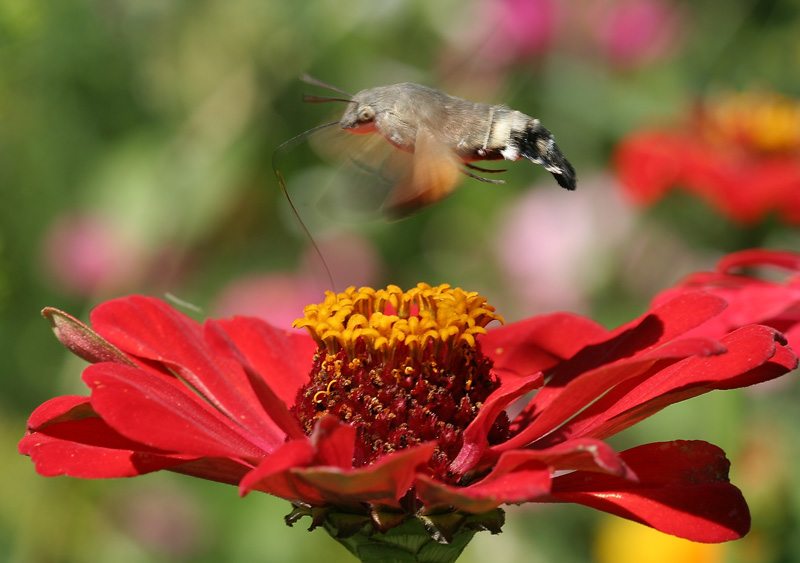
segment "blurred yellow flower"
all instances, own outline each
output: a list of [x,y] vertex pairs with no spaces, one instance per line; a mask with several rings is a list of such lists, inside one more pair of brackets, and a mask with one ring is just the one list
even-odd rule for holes
[[651,528],[631,521],[618,518],[605,518],[601,521],[594,545],[594,562],[599,563],[667,563],[722,563],[725,559],[726,546],[722,544],[708,544],[694,542],[659,532]]

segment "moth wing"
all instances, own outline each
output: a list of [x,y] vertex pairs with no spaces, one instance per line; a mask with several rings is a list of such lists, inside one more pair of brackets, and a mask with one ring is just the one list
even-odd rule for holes
[[355,134],[341,129],[337,122],[328,127],[318,128],[306,136],[307,142],[304,147],[299,142],[281,155],[281,168],[286,168],[285,176],[287,193],[300,213],[314,226],[369,222],[381,219],[381,209],[387,195],[396,184],[398,176],[411,168],[412,156],[397,150],[383,138],[374,134]]
[[[451,193],[460,181],[460,160],[437,136],[428,130],[418,130],[414,154],[401,151],[377,133],[356,134],[343,130],[335,123],[312,130],[287,146],[278,156],[279,168],[287,167],[286,180],[286,191],[298,213],[315,229],[326,224],[361,223],[381,219],[400,220],[436,203]],[[306,139],[311,150],[322,160],[315,166],[309,166],[309,158],[303,156],[301,141]],[[290,153],[296,162],[295,171],[288,170]],[[320,166],[326,162],[334,167]]]
[[437,136],[433,132],[421,128],[417,132],[413,157],[409,166],[398,170],[396,162],[391,162],[389,172],[395,176],[394,185],[383,203],[383,215],[390,220],[400,220],[437,203],[452,193],[461,179],[461,162],[457,155]]
[[344,130],[337,124],[314,135],[308,140],[315,152],[326,161],[339,165],[343,164],[348,165],[355,163],[357,167],[363,164],[368,167],[378,165],[388,158],[389,149],[394,148],[377,134],[357,134]]
[[391,196],[412,172],[414,164],[414,155],[399,150],[378,134],[355,134],[343,131],[341,140],[330,146],[329,158],[338,163],[340,167],[335,179],[326,190],[325,200],[329,203],[335,200],[337,209],[347,208],[347,212],[351,219],[358,221],[380,219]]

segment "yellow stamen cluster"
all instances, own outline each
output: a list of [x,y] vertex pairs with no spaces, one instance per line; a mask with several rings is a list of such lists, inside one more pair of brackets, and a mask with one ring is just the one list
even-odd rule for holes
[[706,106],[705,112],[707,134],[713,139],[725,142],[736,141],[759,151],[770,153],[783,152],[800,152],[800,101],[770,92],[748,92],[721,96]]
[[378,290],[367,288],[356,289],[352,287],[341,293],[326,292],[324,303],[309,305],[304,310],[304,318],[296,320],[292,326],[306,329],[319,345],[333,355],[343,348],[348,357],[354,358],[356,343],[362,341],[370,351],[389,357],[400,343],[404,344],[412,355],[429,346],[438,351],[442,346],[464,343],[474,348],[476,335],[486,333],[485,326],[495,320],[503,322],[502,317],[494,313],[494,308],[475,292],[468,292],[445,284],[435,287],[421,283],[405,293],[397,285]]

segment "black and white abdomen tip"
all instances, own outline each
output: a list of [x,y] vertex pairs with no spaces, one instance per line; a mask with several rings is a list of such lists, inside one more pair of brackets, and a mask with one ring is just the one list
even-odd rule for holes
[[576,174],[573,167],[563,154],[555,142],[551,133],[541,125],[538,119],[532,119],[524,130],[514,135],[521,156],[541,165],[554,176],[559,185],[568,190],[574,190],[576,186]]

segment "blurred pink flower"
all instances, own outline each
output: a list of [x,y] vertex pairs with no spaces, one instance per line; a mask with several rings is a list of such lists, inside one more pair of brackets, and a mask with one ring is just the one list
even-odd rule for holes
[[579,58],[592,59],[599,57],[615,66],[640,66],[672,56],[681,45],[688,19],[685,11],[677,3],[666,0],[585,0],[568,2],[563,0],[480,0],[477,5],[476,25],[457,34],[444,57],[446,73],[475,73],[480,76],[492,78],[512,65],[526,65],[556,49],[567,50]]
[[64,292],[85,296],[106,292],[115,292],[134,286],[142,276],[145,268],[145,254],[141,246],[125,234],[111,218],[98,212],[81,211],[66,213],[56,218],[46,231],[42,243],[42,254],[45,270],[50,277],[52,285]]
[[174,486],[167,487],[156,485],[148,488],[125,492],[112,498],[113,503],[109,508],[118,526],[142,546],[166,559],[174,561],[187,561],[197,556],[204,548],[209,536],[209,531],[203,516],[203,511],[196,498]]
[[277,327],[291,330],[292,323],[297,317],[297,311],[301,311],[308,303],[319,300],[326,290],[331,289],[326,266],[337,288],[352,286],[358,287],[374,285],[380,266],[380,259],[375,249],[367,239],[355,235],[341,234],[317,241],[318,247],[325,261],[324,265],[312,246],[307,250],[300,269],[294,272],[264,272],[243,276],[231,282],[220,291],[212,310],[214,316],[223,317],[242,315],[257,317]]
[[482,19],[490,30],[481,53],[497,64],[505,65],[536,56],[549,48],[557,35],[562,17],[564,6],[557,0],[489,0],[481,7],[486,17]]
[[686,20],[683,13],[676,4],[667,0],[600,0],[594,2],[592,8],[587,11],[590,27],[595,32],[595,40],[609,60],[618,65],[642,65],[663,58],[669,54],[678,43]]
[[216,317],[230,317],[234,315],[246,315],[260,318],[279,328],[290,329],[293,321],[297,318],[297,311],[302,309],[308,303],[319,299],[322,294],[319,284],[305,276],[291,273],[264,273],[241,277],[227,285],[219,294],[212,309]]
[[562,192],[549,189],[531,189],[511,204],[506,212],[501,214],[499,233],[495,243],[497,257],[516,299],[528,306],[518,309],[521,315],[533,312],[540,313],[559,310],[584,311],[588,308],[588,298],[592,288],[603,275],[603,269],[615,244],[629,233],[632,226],[632,212],[619,195],[610,176],[603,174],[582,180],[580,188],[582,198],[574,198]]
[[505,74],[509,67],[516,65],[528,65],[541,58],[551,49],[558,38],[566,6],[558,0],[475,0],[473,11],[474,16],[465,19],[470,23],[462,26],[451,25],[448,31],[450,39],[440,57],[439,72],[448,89],[470,98],[487,100],[496,99],[505,81]]
[[325,268],[326,264],[334,283],[334,290],[343,290],[350,286],[361,287],[375,285],[382,268],[382,263],[379,253],[369,239],[352,233],[342,233],[317,240],[318,247],[325,261],[325,266],[313,247],[308,249],[303,259],[303,267],[314,279],[320,281],[315,285],[324,289],[330,289]]

